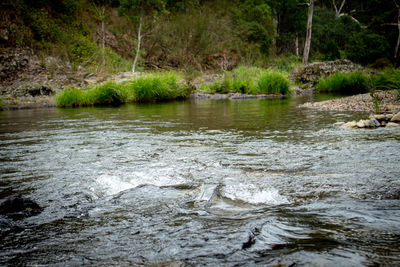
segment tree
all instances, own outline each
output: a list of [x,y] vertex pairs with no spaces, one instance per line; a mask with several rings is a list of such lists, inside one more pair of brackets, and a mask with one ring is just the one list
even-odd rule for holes
[[398,31],[398,37],[395,49],[394,58],[396,64],[398,60],[398,55],[400,43],[400,4],[397,3],[396,0],[393,0],[396,7],[397,7],[398,11],[397,23]]
[[308,64],[309,55],[311,43],[312,29],[312,23],[314,8],[314,0],[310,0],[310,1],[308,5],[308,13],[307,28],[306,39],[304,47],[303,60],[303,64],[306,65]]
[[92,0],[92,2],[94,6],[98,16],[99,16],[101,20],[101,24],[102,44],[102,62],[103,66],[104,66],[106,62],[105,57],[105,12],[106,6],[110,4],[111,1],[109,0]]
[[[134,61],[132,67],[132,72],[136,72],[136,67],[139,57],[141,46],[142,40],[145,35],[142,30],[147,27],[148,31],[156,22],[158,16],[166,12],[166,0],[122,0],[120,4],[120,14],[126,17],[134,23],[136,22],[138,23],[137,38],[137,46]],[[149,18],[149,22],[145,22],[146,15]]]

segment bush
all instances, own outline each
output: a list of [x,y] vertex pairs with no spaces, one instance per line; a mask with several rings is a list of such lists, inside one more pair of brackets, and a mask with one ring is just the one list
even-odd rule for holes
[[65,90],[56,97],[56,102],[58,107],[76,107],[88,105],[87,99],[85,94],[82,90],[75,88],[70,88]]
[[364,93],[369,90],[369,79],[367,75],[361,72],[346,73],[342,73],[338,72],[326,78],[320,78],[316,87],[317,91],[322,92],[333,92],[349,94]]
[[352,61],[366,65],[366,64],[373,63],[378,59],[385,58],[389,56],[390,46],[386,38],[377,34],[373,34],[359,33],[354,35],[350,39],[345,51],[347,57]]
[[278,72],[272,71],[268,71],[260,76],[258,82],[258,88],[261,93],[268,94],[281,94],[285,95],[289,93],[289,87],[290,87],[288,79],[282,74]]
[[290,85],[288,79],[280,72],[253,67],[240,66],[232,71],[225,73],[224,79],[215,81],[210,84],[201,86],[200,89],[208,93],[227,93],[231,92],[249,94],[288,94]]
[[87,103],[93,105],[119,105],[125,102],[126,102],[126,94],[124,94],[123,90],[121,85],[114,82],[108,82],[106,83],[95,87],[86,92]]
[[169,72],[165,73],[148,74],[139,77],[130,82],[129,87],[129,91],[133,92],[133,100],[137,102],[162,101],[177,99],[183,99],[188,97],[190,92],[184,81],[183,77],[179,74],[175,72]]
[[400,89],[400,71],[392,68],[388,68],[379,73],[374,75],[372,78],[375,89],[383,90]]
[[257,81],[261,74],[266,71],[260,68],[254,67],[239,66],[239,67],[235,69],[231,72],[225,74],[224,82],[225,90],[228,91],[239,93],[254,94],[258,94],[257,85]]

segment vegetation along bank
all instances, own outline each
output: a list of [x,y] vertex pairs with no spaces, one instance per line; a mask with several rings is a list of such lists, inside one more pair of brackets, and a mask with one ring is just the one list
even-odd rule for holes
[[[392,98],[393,103],[379,108],[380,91],[398,90],[399,86],[399,27],[398,14],[400,6],[396,1],[318,1],[296,0],[285,1],[235,0],[200,1],[196,0],[168,1],[96,0],[27,1],[23,0],[4,0],[0,4],[0,49],[0,108],[65,107],[112,105],[135,102],[176,100],[187,98],[191,95],[198,98],[240,98],[273,97],[318,92],[337,92],[348,94],[368,93],[371,98],[374,112],[391,112],[386,106],[397,105],[396,98]],[[353,109],[351,104],[344,104],[347,109]]]

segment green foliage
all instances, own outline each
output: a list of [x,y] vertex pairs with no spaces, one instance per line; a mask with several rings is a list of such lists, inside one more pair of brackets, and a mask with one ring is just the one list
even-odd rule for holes
[[371,34],[363,32],[352,35],[350,39],[345,51],[348,58],[353,61],[359,63],[366,65],[366,64],[375,62],[377,60],[389,56],[390,45],[388,43],[385,37],[377,34]]
[[158,73],[148,74],[139,77],[135,79],[129,83],[129,91],[133,92],[133,97],[134,101],[139,102],[162,101],[178,99],[184,99],[188,97],[190,93],[189,89],[184,82],[182,75],[175,72],[168,72],[164,73]]
[[268,94],[279,94],[286,95],[289,93],[289,89],[290,85],[288,79],[281,73],[273,71],[267,71],[267,72],[263,74],[259,77],[258,84],[258,88],[261,93]]
[[75,88],[68,88],[70,89],[66,89],[56,97],[56,102],[58,107],[76,107],[89,105],[85,94],[82,90]]
[[86,91],[75,88],[69,88],[60,93],[56,98],[57,107],[101,106],[110,105],[119,105],[124,103],[135,102],[165,101],[179,99],[184,99],[188,97],[190,93],[189,89],[184,82],[182,75],[175,72],[167,72],[163,73],[151,73],[136,78],[129,82],[123,83],[118,83],[110,81],[104,84],[88,88]]
[[120,105],[126,101],[126,94],[123,90],[123,86],[117,83],[110,81],[102,85],[96,86],[92,88],[86,92],[87,103],[94,106],[99,105],[105,106],[106,105]]
[[261,52],[266,55],[269,55],[272,42],[275,35],[274,24],[272,18],[273,16],[271,8],[265,1],[261,0],[244,0],[236,11],[237,26],[239,30],[239,34],[241,38],[246,38],[249,43],[257,44]]
[[282,72],[288,74],[290,73],[301,64],[301,62],[300,58],[295,56],[296,55],[292,55],[288,56],[282,56],[272,63],[272,68],[278,71],[278,72]]
[[388,68],[374,75],[373,76],[372,78],[375,89],[384,90],[400,89],[400,71],[393,68]]
[[210,84],[201,86],[200,89],[208,93],[228,93],[230,92],[248,94],[281,94],[285,95],[289,93],[289,80],[280,72],[253,67],[241,66],[230,72],[226,72],[223,79],[215,81]]
[[361,72],[345,73],[338,72],[326,78],[320,78],[316,86],[317,91],[322,92],[332,92],[348,94],[352,94],[363,93],[368,92],[369,88],[369,79],[367,75]]

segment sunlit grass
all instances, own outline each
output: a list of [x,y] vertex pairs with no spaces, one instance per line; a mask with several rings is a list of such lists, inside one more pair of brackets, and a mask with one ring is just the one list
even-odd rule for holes
[[223,79],[215,81],[206,85],[200,86],[200,90],[209,93],[227,93],[231,92],[235,93],[252,94],[288,94],[290,86],[287,77],[280,72],[253,67],[240,66],[230,72],[226,72]]
[[108,105],[119,105],[124,103],[135,102],[165,101],[179,99],[183,99],[188,97],[190,92],[182,76],[175,72],[164,72],[162,73],[152,73],[137,77],[128,82],[118,83],[112,81],[83,90],[76,88],[69,88],[60,93],[56,98],[57,107],[101,106]]

